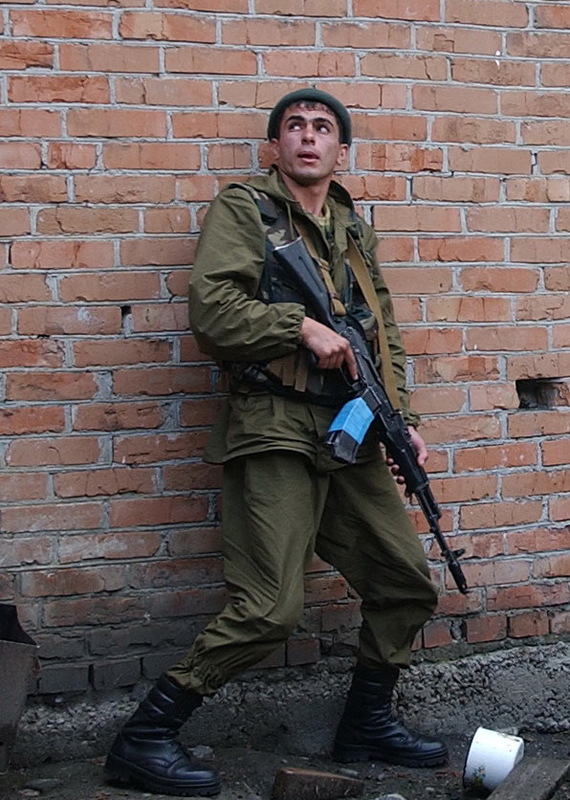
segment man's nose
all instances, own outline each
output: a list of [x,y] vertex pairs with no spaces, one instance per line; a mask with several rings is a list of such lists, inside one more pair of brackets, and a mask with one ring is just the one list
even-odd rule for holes
[[306,141],[315,141],[315,130],[312,124],[307,124],[303,130],[303,139]]

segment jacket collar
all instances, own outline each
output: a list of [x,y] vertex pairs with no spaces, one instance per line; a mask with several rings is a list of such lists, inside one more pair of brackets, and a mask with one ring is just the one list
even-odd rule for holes
[[[353,201],[348,192],[337,182],[333,180],[330,185],[327,200],[333,209],[335,218],[347,227],[350,225],[355,213]],[[298,213],[306,213],[292,195],[283,181],[276,166],[272,164],[267,175],[262,178],[264,191],[277,201],[284,201]],[[248,181],[256,187],[256,177]]]

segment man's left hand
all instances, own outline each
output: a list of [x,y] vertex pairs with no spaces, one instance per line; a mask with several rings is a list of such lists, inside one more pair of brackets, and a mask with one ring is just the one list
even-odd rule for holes
[[[425,443],[422,437],[413,426],[408,426],[408,430],[412,445],[415,451],[418,465],[424,467],[428,459],[429,454]],[[392,458],[388,456],[387,463],[396,479],[399,484],[403,484],[405,482],[403,477],[399,475],[399,468]]]
[[416,453],[417,458],[417,462],[420,467],[425,467],[429,454],[425,443],[422,437],[413,426],[408,426],[408,430],[412,445]]

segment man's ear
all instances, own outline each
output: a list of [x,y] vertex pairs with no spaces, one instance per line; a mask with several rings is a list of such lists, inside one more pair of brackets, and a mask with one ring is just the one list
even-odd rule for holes
[[278,162],[279,158],[279,139],[271,139],[268,144],[268,148],[273,162]]
[[341,168],[345,166],[348,155],[349,146],[345,143],[340,145],[339,153],[337,157],[337,167]]

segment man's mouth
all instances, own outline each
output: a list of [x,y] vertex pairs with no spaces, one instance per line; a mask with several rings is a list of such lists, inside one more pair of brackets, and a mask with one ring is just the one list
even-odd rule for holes
[[303,151],[298,154],[299,159],[308,163],[313,163],[317,161],[319,157],[315,153],[308,151]]

